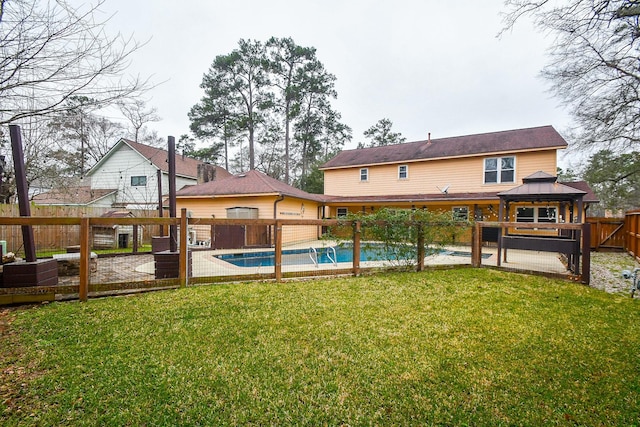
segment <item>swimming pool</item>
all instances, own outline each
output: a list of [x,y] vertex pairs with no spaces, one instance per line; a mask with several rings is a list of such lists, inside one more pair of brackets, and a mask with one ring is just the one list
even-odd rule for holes
[[[317,260],[318,264],[347,263],[353,262],[353,249],[351,245],[338,245],[333,247],[317,248],[314,254],[312,250],[310,255],[310,248],[304,249],[282,250],[282,265],[297,265],[314,264],[314,260],[317,255]],[[240,267],[249,267],[274,266],[274,251],[260,251],[254,252],[214,255],[219,259]],[[371,244],[361,245],[360,261],[391,261],[400,259],[393,248],[386,248],[382,245]],[[437,250],[438,253],[457,256],[471,256],[471,252],[455,251],[445,251]],[[401,253],[407,257],[416,258],[415,250],[408,253]]]

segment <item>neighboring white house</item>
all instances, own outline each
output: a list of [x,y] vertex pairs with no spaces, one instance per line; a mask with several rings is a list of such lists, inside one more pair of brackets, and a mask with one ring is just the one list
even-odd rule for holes
[[[62,189],[34,196],[33,201],[39,204],[82,205],[96,207],[109,207],[125,209],[157,209],[159,193],[158,188],[158,176],[161,175],[161,192],[166,195],[169,191],[168,150],[150,146],[121,138],[109,151],[84,177],[85,187]],[[176,190],[205,181],[226,177],[232,175],[223,168],[206,164],[199,160],[176,154]],[[81,193],[85,197],[78,197]]]

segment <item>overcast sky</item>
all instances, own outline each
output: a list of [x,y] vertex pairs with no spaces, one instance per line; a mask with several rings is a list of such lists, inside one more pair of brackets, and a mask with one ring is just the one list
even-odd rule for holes
[[130,71],[163,83],[150,93],[149,105],[157,108],[162,121],[151,125],[163,137],[188,133],[187,111],[204,95],[199,85],[215,56],[232,52],[241,38],[265,41],[271,37],[291,37],[298,45],[317,48],[317,58],[337,77],[336,88],[339,96],[333,105],[353,131],[353,141],[345,148],[353,148],[364,139],[363,132],[384,117],[393,121],[393,129],[411,141],[426,139],[429,132],[434,139],[438,138],[546,125],[553,125],[560,133],[569,126],[568,116],[548,91],[549,83],[538,76],[546,61],[545,52],[548,41],[524,21],[502,37],[496,37],[502,26],[503,0],[395,0],[391,1],[361,0],[213,0],[209,1],[183,0],[107,0],[101,8],[107,15],[115,14],[109,24],[109,28],[149,43],[133,58]]

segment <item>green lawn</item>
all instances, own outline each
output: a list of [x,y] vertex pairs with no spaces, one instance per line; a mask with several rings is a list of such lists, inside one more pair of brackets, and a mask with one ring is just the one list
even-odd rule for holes
[[0,350],[0,425],[158,425],[352,425],[638,425],[640,421],[640,300],[608,294],[577,284],[486,269],[457,269],[416,273],[396,273],[365,277],[276,283],[226,284],[78,302],[55,303],[1,315],[2,346]]
[[[126,248],[104,249],[92,249],[92,253],[93,252],[99,255],[102,254],[117,254],[132,253],[133,249],[131,246]],[[56,254],[60,254],[67,253],[67,249],[52,249],[48,250],[38,250],[36,254],[37,258],[46,258],[51,257]],[[150,244],[146,245],[138,245],[138,252],[151,252],[152,248]],[[18,256],[24,257],[24,253],[17,253]]]

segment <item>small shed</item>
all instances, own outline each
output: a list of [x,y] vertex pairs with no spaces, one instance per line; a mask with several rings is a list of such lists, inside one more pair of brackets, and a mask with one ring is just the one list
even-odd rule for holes
[[[96,225],[92,227],[92,240],[94,249],[110,249],[127,248],[133,244],[134,236],[133,225],[120,225],[116,224],[111,226]],[[104,218],[130,218],[135,217],[131,211],[110,211],[100,216]],[[142,233],[137,233],[139,242],[140,245],[140,240]]]

